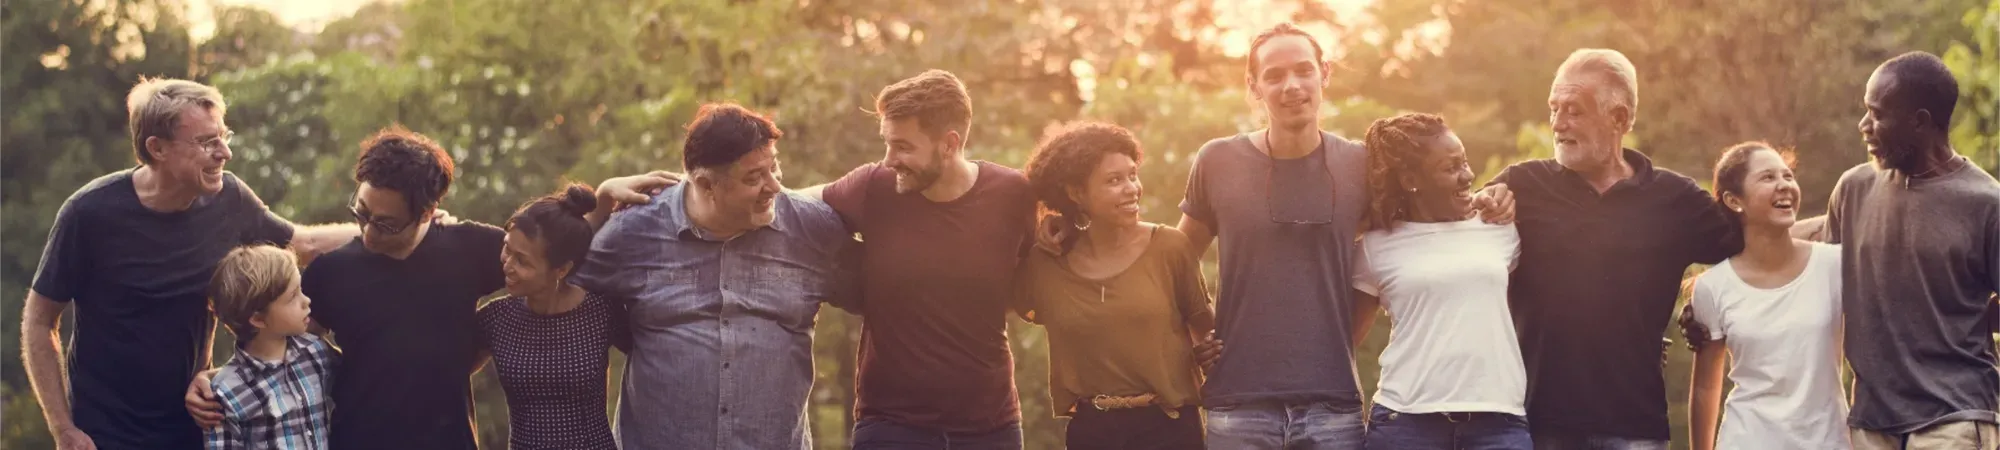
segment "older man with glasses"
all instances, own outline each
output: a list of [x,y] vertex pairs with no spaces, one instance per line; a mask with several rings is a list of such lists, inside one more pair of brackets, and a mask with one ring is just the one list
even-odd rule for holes
[[[225,253],[240,245],[262,242],[288,246],[306,260],[352,239],[358,231],[352,225],[298,226],[271,213],[252,191],[223,167],[233,156],[228,145],[233,135],[224,125],[225,101],[214,88],[185,80],[143,80],[128,94],[128,127],[138,167],[104,175],[79,189],[60,207],[21,317],[24,364],[58,449],[194,449],[203,446],[201,430],[180,409],[181,388],[209,363],[213,322],[205,295],[210,274]],[[77,328],[67,349],[57,344],[59,318],[74,303]]]

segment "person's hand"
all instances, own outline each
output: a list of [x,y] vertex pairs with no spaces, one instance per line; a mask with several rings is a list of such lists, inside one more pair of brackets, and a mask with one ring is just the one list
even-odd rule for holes
[[444,209],[440,208],[435,210],[433,215],[433,219],[436,224],[448,226],[458,224],[459,220]]
[[1062,242],[1070,236],[1071,228],[1071,221],[1061,215],[1051,214],[1042,217],[1038,224],[1035,234],[1036,247],[1051,254],[1060,256],[1062,252]]
[[1515,202],[1510,190],[1504,183],[1495,183],[1475,192],[1473,200],[1473,207],[1485,222],[1490,224],[1503,225],[1512,224],[1515,220]]
[[1662,339],[1661,362],[1661,366],[1664,370],[1669,364],[1669,356],[1673,342],[1670,338],[1664,337]]
[[211,388],[211,379],[220,369],[211,369],[198,373],[191,383],[184,397],[184,405],[188,412],[201,428],[215,428],[221,426],[223,418],[222,406],[215,398],[215,394]]
[[91,438],[81,430],[73,425],[63,427],[63,429],[55,436],[57,450],[94,450],[97,448]]
[[684,179],[684,175],[661,170],[639,175],[611,178],[601,183],[597,191],[600,201],[607,200],[614,202],[620,210],[630,206],[650,203],[651,199],[665,189],[679,183]]
[[1219,361],[1223,351],[1223,342],[1215,337],[1214,332],[1210,332],[1194,349],[1197,363],[1204,371],[1210,370],[1217,361]]
[[1690,351],[1698,351],[1701,346],[1710,340],[1705,327],[1695,319],[1691,302],[1682,308],[1677,323],[1680,328]]

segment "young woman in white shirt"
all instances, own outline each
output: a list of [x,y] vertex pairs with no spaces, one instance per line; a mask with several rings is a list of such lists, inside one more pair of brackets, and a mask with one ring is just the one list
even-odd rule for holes
[[[1842,352],[1840,252],[1836,246],[1795,239],[1790,230],[1795,223],[1800,192],[1786,155],[1763,142],[1747,142],[1728,149],[1716,165],[1713,183],[1715,195],[1741,224],[1745,243],[1744,251],[1698,275],[1692,285],[1690,307],[1696,321],[1709,339],[1698,345],[1688,407],[1692,449],[1849,449],[1846,419],[1848,405],[1840,385]],[[1723,400],[1724,373],[1735,386]]]
[[1506,296],[1508,280],[1519,254],[1519,235],[1513,225],[1491,225],[1478,219],[1473,204],[1473,177],[1462,143],[1438,115],[1405,114],[1376,121],[1366,133],[1370,198],[1366,232],[1360,237],[1353,266],[1357,292],[1355,342],[1365,337],[1378,307],[1387,308],[1393,324],[1390,340],[1380,357],[1382,370],[1366,440],[1369,449],[1533,449],[1524,412],[1526,375]]

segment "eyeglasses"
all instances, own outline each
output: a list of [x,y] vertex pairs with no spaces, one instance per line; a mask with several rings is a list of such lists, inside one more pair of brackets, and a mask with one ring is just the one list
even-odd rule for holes
[[219,153],[228,148],[233,139],[236,134],[233,131],[225,130],[222,134],[205,140],[197,141],[182,141],[200,147],[209,154]]
[[[1324,225],[1333,223],[1335,214],[1333,206],[1334,193],[1334,178],[1324,160],[1306,162],[1315,166],[1326,175],[1328,197],[1322,198],[1308,194],[1301,194],[1308,200],[1301,202],[1292,202],[1298,205],[1281,205],[1276,194],[1280,191],[1275,173],[1275,169],[1279,162],[1270,152],[1263,152],[1268,160],[1267,170],[1265,179],[1267,184],[1267,205],[1271,222],[1278,224],[1309,225]],[[1275,148],[1270,145],[1268,132],[1265,136],[1266,149]],[[1321,158],[1327,157],[1322,150],[1316,149],[1313,153],[1318,153]],[[1304,208],[1296,208],[1287,206],[1307,206]],[[1288,184],[1297,185],[1302,183],[1294,182]]]
[[396,235],[406,230],[414,222],[398,224],[385,221],[371,213],[362,211],[359,206],[358,196],[350,200],[349,211],[365,232],[370,230],[385,235]]

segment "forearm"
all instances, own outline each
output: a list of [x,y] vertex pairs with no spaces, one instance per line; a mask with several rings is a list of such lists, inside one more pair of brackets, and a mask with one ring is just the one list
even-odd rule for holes
[[824,199],[824,191],[831,183],[823,183],[821,184],[795,190],[796,193],[815,199],[822,200]]
[[58,329],[50,325],[35,323],[24,323],[22,330],[23,361],[33,392],[40,403],[45,422],[52,435],[60,435],[62,430],[73,426],[69,400],[66,390],[63,350],[59,345]]
[[1713,450],[1719,425],[1724,371],[1722,365],[1726,363],[1721,355],[1725,350],[1714,344],[1707,344],[1696,354],[1696,362],[1691,379],[1689,406],[1689,431],[1692,450]]
[[300,261],[300,265],[307,265],[315,257],[335,250],[360,236],[360,229],[358,225],[350,223],[337,223],[316,225],[295,225],[293,238],[289,245]]

